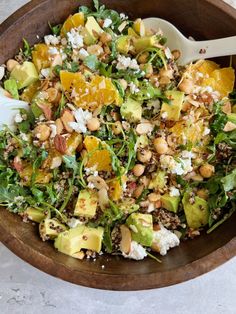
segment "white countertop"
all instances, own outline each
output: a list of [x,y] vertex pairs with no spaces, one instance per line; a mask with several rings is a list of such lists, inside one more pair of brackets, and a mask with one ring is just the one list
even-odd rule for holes
[[[3,314],[65,314],[78,314],[82,313],[87,314],[93,313],[100,314],[120,313],[139,314],[145,313],[152,314],[221,314],[236,314],[236,258],[235,258],[213,271],[195,279],[175,286],[154,290],[135,292],[113,292],[90,289],[74,285],[52,277],[47,275],[25,263],[0,244],[0,313]],[[0,22],[4,20],[7,16],[19,7],[27,2],[27,0],[0,0]],[[235,5],[236,5],[236,0],[227,0]]]

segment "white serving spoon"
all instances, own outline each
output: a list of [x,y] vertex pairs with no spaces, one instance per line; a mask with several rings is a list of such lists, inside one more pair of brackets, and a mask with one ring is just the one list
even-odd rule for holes
[[187,39],[175,26],[165,20],[158,18],[145,18],[144,21],[145,27],[157,31],[161,30],[164,35],[168,39],[167,46],[172,50],[178,50],[182,53],[178,61],[178,65],[185,65],[193,61],[215,57],[232,55],[236,54],[236,36],[229,37],[220,39],[203,41],[196,41]]
[[6,91],[4,91],[1,87],[0,90],[0,130],[2,129],[4,125],[6,125],[12,130],[14,130],[14,121],[16,114],[20,111],[17,109],[29,109],[28,103],[23,101],[16,100],[8,97]]

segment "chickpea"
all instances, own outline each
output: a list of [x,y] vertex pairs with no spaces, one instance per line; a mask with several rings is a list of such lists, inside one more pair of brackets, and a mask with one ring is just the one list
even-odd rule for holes
[[145,166],[141,164],[136,164],[133,169],[133,171],[132,169],[134,175],[137,177],[139,177],[143,174],[145,170]]
[[156,193],[151,193],[148,195],[148,199],[149,201],[154,203],[160,200],[160,195]]
[[172,54],[175,60],[178,60],[180,58],[181,54],[182,53],[178,50],[174,50],[173,49]]
[[120,121],[116,121],[112,126],[112,130],[115,135],[118,135],[122,133],[122,125]]
[[103,48],[99,45],[92,45],[87,48],[87,52],[91,55],[94,55],[99,56],[103,54],[104,52]]
[[160,77],[169,77],[167,78],[172,79],[173,77],[173,71],[172,69],[168,69],[162,68],[159,73]]
[[136,199],[140,197],[144,189],[144,185],[140,185],[134,190],[133,195]]
[[205,164],[201,166],[199,170],[200,173],[203,178],[209,178],[213,175],[215,170],[214,166],[213,166],[209,164]]
[[152,156],[152,152],[148,150],[142,149],[138,152],[137,157],[137,158],[140,162],[144,163],[148,163],[151,160]]
[[100,122],[98,118],[92,118],[87,122],[87,126],[89,130],[89,131],[93,132],[98,130],[100,127]]
[[104,44],[108,43],[108,42],[112,41],[112,37],[109,33],[105,32],[103,32],[100,37],[100,41]]
[[9,72],[13,72],[12,71],[15,67],[15,66],[19,65],[19,61],[18,63],[17,61],[13,59],[10,59],[8,60],[6,66],[7,64],[7,69]]
[[141,64],[143,64],[147,63],[149,55],[149,53],[147,52],[142,53],[138,58],[138,62]]
[[152,64],[148,63],[146,64],[142,64],[140,65],[140,69],[144,71],[145,72],[145,76],[146,78],[150,78],[153,74],[153,69]]
[[50,136],[51,132],[51,128],[45,124],[40,124],[42,125],[38,125],[34,130],[34,133],[36,137],[37,138],[41,141],[46,141]]
[[202,198],[206,200],[208,199],[208,190],[204,189],[201,189],[197,191],[197,193],[198,197]]
[[162,77],[161,77],[159,81],[160,85],[166,85],[170,83],[171,81],[169,77],[165,76],[164,76]]
[[160,137],[159,138],[155,138],[154,141],[154,147],[157,153],[163,155],[161,154],[166,154],[168,150],[168,145],[165,139],[164,139]]
[[187,78],[185,78],[179,85],[179,89],[185,93],[188,94],[190,94],[193,90],[194,85],[192,80]]
[[126,80],[124,79],[119,79],[119,82],[124,90],[126,90],[128,86],[128,84]]

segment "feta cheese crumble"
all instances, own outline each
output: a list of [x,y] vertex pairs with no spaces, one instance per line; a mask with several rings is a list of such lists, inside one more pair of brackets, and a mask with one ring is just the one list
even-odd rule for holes
[[112,24],[112,20],[110,18],[106,18],[104,21],[103,26],[103,28],[107,28]]
[[71,29],[71,31],[67,33],[68,43],[70,43],[72,47],[73,49],[74,47],[74,49],[83,47],[84,43],[83,42],[83,36],[80,35],[78,31],[77,32],[75,28]]
[[117,70],[125,70],[129,68],[135,70],[140,70],[139,66],[136,59],[131,59],[130,57],[126,57],[122,55],[119,55],[117,59],[118,61],[117,65],[116,66]]
[[67,225],[71,228],[75,228],[79,225],[83,225],[85,223],[81,221],[80,220],[75,218],[72,218],[67,221]]
[[54,35],[48,35],[44,37],[44,42],[45,40],[46,45],[54,45],[54,46],[59,44],[60,42],[60,37],[58,37]]
[[89,53],[83,48],[81,48],[78,53],[78,58],[83,61],[84,59],[85,61],[85,58],[89,56]]
[[17,113],[15,116],[14,122],[15,121],[17,123],[21,123],[23,120],[23,118],[20,113]]
[[140,90],[132,81],[129,85],[131,94],[134,94],[139,92]]
[[175,197],[176,196],[180,196],[179,188],[178,190],[177,188],[173,186],[171,187],[170,187],[169,191],[170,189],[170,196]]
[[191,164],[191,158],[180,158],[174,159],[174,157],[167,155],[161,155],[160,158],[161,167],[167,171],[169,173],[180,175],[184,175],[192,171],[193,169],[192,165]]
[[51,47],[48,49],[48,53],[51,55],[55,55],[59,53],[58,49],[55,47]]
[[87,123],[92,117],[92,113],[87,110],[84,110],[80,108],[78,110],[74,111],[73,110],[73,114],[75,118],[76,122],[71,122],[70,121],[69,126],[78,133],[86,133],[87,131]]
[[135,241],[132,241],[131,244],[131,248],[129,254],[122,253],[122,255],[126,258],[137,260],[141,260],[145,258],[147,256],[147,252],[146,251],[143,247],[143,246],[139,244]]
[[51,69],[49,68],[44,68],[46,69],[42,69],[40,73],[43,77],[48,78],[49,78],[51,71]]
[[166,255],[168,250],[177,246],[180,244],[180,241],[178,237],[173,233],[165,228],[164,226],[160,225],[161,229],[158,231],[154,231],[153,243],[159,248],[159,251],[161,255]]

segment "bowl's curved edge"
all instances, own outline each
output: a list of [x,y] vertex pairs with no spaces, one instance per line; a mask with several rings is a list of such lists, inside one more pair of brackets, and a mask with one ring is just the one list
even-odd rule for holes
[[[134,275],[113,275],[107,274],[104,270],[104,274],[98,274],[91,272],[72,271],[63,264],[57,263],[56,268],[54,262],[46,256],[41,254],[25,243],[20,239],[13,235],[9,235],[4,228],[0,228],[0,241],[16,255],[33,266],[53,276],[73,283],[100,289],[126,291],[149,289],[158,288],[172,285],[192,279],[214,269],[227,261],[236,255],[236,236],[222,247],[211,253],[191,263],[173,270],[160,273],[148,274],[136,276]],[[0,34],[2,34],[15,24],[15,22],[24,17],[40,5],[47,0],[32,0],[14,13],[2,23],[0,25]],[[220,0],[204,0],[216,7],[235,19],[236,19],[236,11],[232,7]],[[93,281],[88,279],[93,275]]]
[[104,274],[91,272],[85,272],[72,270],[65,265],[58,262],[53,261],[46,256],[35,250],[30,246],[25,244],[22,240],[13,235],[9,235],[5,229],[1,227],[0,232],[0,239],[3,244],[15,254],[19,257],[33,266],[55,277],[68,281],[72,283],[99,289],[123,291],[128,291],[141,290],[165,287],[187,281],[214,269],[227,261],[236,255],[236,236],[224,246],[209,254],[193,262],[181,267],[169,271],[140,275],[115,275],[107,274],[104,269]]

